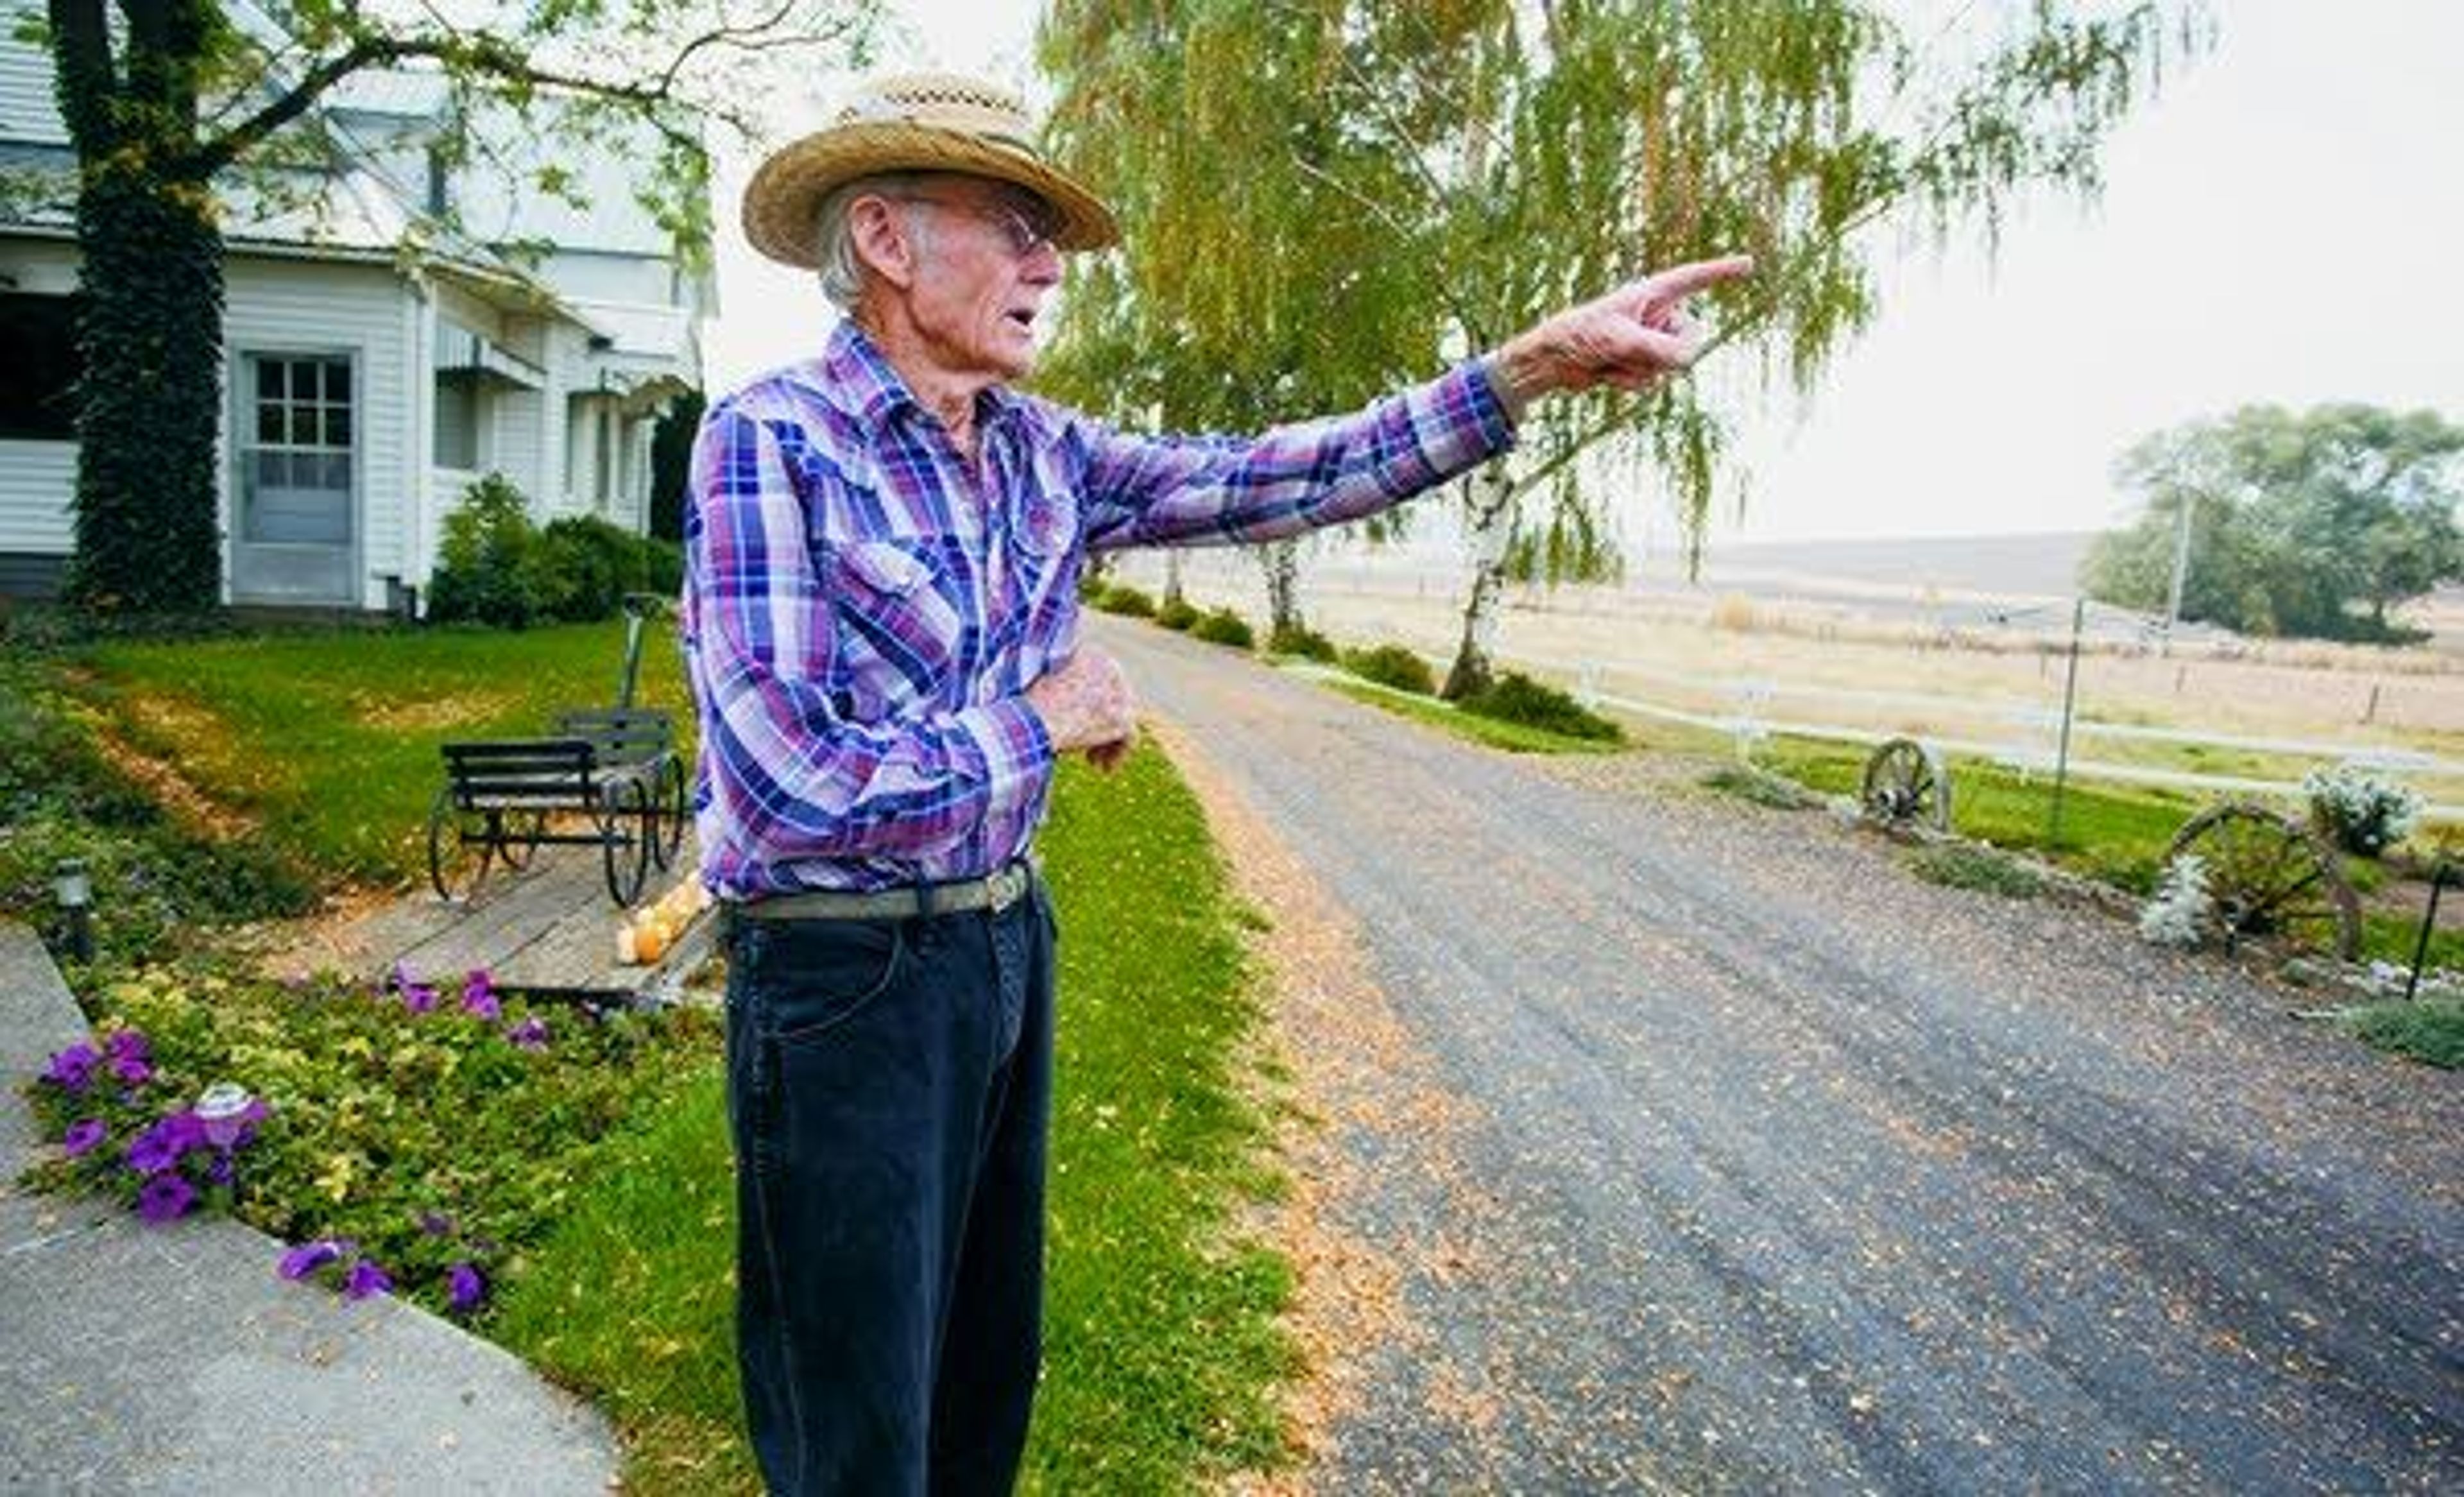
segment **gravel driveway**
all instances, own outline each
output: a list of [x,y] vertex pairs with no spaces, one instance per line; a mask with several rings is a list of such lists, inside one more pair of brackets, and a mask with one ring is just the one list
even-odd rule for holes
[[[1341,1168],[1317,1227],[1391,1259],[1396,1315],[1381,1334],[1320,1336],[1316,1360],[1349,1368],[1306,1481],[1319,1490],[2464,1490],[2464,1086],[2287,1015],[2298,999],[2223,964],[2147,949],[2115,918],[2051,900],[2013,901],[1919,883],[1883,840],[1698,791],[1646,759],[1533,760],[1480,750],[1163,630],[1099,619],[1090,632],[1124,662],[1149,707],[1310,879],[1308,904],[1339,906],[1375,995],[1402,1040],[1370,1069],[1424,1073],[1439,1102],[1419,1107],[1306,1096]],[[1324,1075],[1341,1039],[1302,1039],[1299,1086]]]

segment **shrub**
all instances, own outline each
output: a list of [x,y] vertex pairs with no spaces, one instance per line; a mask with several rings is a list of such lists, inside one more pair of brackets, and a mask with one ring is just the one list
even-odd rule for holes
[[1400,691],[1425,695],[1434,695],[1438,684],[1430,667],[1419,654],[1401,645],[1388,644],[1347,652],[1341,661],[1349,671],[1364,679]]
[[478,622],[510,628],[522,628],[539,616],[543,579],[539,530],[532,523],[522,493],[500,473],[491,473],[473,483],[446,519],[437,568],[430,583],[428,616],[437,622]]
[[1184,597],[1172,597],[1164,601],[1156,609],[1155,622],[1165,628],[1179,631],[1188,630],[1200,616],[1200,611]]
[[1602,741],[1623,741],[1621,726],[1581,706],[1569,693],[1511,671],[1497,679],[1489,688],[1457,703],[1463,710],[1492,718],[1519,723],[1573,737]]
[[2356,1035],[2375,1047],[2409,1057],[2446,1069],[2464,1068],[2464,1000],[2448,998],[2377,1003],[2352,1010],[2345,1018]]
[[1920,848],[1908,858],[1908,867],[1918,877],[1942,886],[1976,891],[2013,898],[2031,898],[2043,892],[2044,881],[2035,870],[1995,848],[1958,843],[1947,843]]
[[2421,809],[2421,798],[2411,789],[2379,778],[2361,765],[2348,762],[2327,769],[2312,770],[2301,782],[2315,825],[2337,846],[2353,854],[2374,858],[2410,832]]
[[540,534],[539,548],[541,612],[568,622],[586,622],[611,617],[620,610],[625,593],[649,589],[647,559],[638,538],[598,517],[570,517],[552,521]]
[[1094,601],[1094,605],[1105,611],[1128,617],[1152,617],[1155,610],[1153,600],[1141,590],[1126,584],[1108,587]]
[[2209,928],[2213,913],[2213,898],[2209,889],[2205,861],[2195,853],[2177,854],[2167,867],[2157,889],[2140,912],[2139,928],[2143,937],[2154,943],[2185,948],[2197,946]]
[[1204,613],[1192,623],[1189,631],[1192,636],[1211,643],[1243,649],[1254,648],[1255,638],[1251,626],[1230,607],[1220,607]]
[[1705,776],[1702,782],[1705,786],[1771,808],[1787,810],[1806,809],[1820,803],[1820,798],[1794,781],[1756,766],[1747,764],[1722,767]]
[[1275,628],[1270,634],[1266,647],[1270,653],[1296,656],[1323,663],[1334,663],[1339,654],[1333,643],[1324,635],[1303,625],[1289,625]]

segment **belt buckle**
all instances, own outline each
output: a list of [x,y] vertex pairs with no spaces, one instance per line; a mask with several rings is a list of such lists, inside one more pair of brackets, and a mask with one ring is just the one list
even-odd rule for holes
[[1028,884],[1027,870],[1022,865],[1013,864],[999,870],[987,880],[992,913],[1000,914],[1024,895]]

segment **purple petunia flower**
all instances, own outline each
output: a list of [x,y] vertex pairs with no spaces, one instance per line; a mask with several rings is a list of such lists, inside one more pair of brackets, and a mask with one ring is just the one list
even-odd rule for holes
[[142,1056],[122,1055],[114,1057],[110,1062],[113,1072],[125,1085],[131,1087],[141,1086],[152,1079],[154,1072],[148,1061]]
[[363,1258],[353,1264],[346,1276],[343,1291],[344,1299],[356,1301],[392,1292],[393,1282],[384,1269],[372,1260]]
[[142,1031],[129,1028],[117,1030],[107,1037],[104,1050],[113,1060],[134,1060],[142,1062],[150,1060],[150,1043]]
[[450,1308],[454,1313],[468,1313],[478,1306],[486,1296],[487,1288],[486,1281],[476,1266],[467,1261],[454,1263],[449,1269]]
[[450,1237],[454,1231],[454,1222],[451,1216],[434,1212],[424,1212],[417,1219],[420,1230],[426,1235],[436,1237]]
[[534,1050],[545,1048],[549,1042],[549,1030],[543,1019],[534,1015],[526,1018],[507,1031],[507,1038],[514,1046]]
[[473,969],[467,976],[462,992],[463,1008],[468,1012],[483,1019],[494,1020],[501,1016],[501,1003],[493,982],[492,975],[487,968]]
[[349,1244],[342,1241],[327,1239],[316,1241],[291,1248],[282,1254],[277,1266],[277,1275],[286,1280],[300,1280],[341,1258]]
[[195,1200],[196,1192],[187,1180],[173,1171],[150,1177],[140,1189],[137,1211],[146,1222],[159,1224],[172,1221],[187,1213]]
[[100,1058],[92,1045],[79,1043],[54,1054],[41,1079],[58,1086],[72,1093],[83,1093]]
[[77,1157],[89,1152],[104,1141],[108,1134],[108,1125],[102,1119],[89,1118],[71,1124],[63,1137],[62,1144],[65,1156]]
[[172,1169],[188,1151],[206,1145],[204,1128],[192,1112],[184,1110],[165,1116],[143,1133],[129,1146],[126,1156],[129,1167],[143,1174],[155,1175]]
[[426,1014],[434,1010],[439,1001],[439,995],[433,987],[414,982],[403,987],[402,1000],[405,1009],[413,1014]]
[[235,1161],[231,1154],[226,1151],[217,1153],[208,1167],[208,1183],[219,1186],[231,1185],[235,1177]]

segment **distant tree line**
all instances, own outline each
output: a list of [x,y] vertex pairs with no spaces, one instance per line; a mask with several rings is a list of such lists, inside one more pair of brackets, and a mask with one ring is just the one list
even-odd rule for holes
[[2119,459],[2117,480],[2145,496],[2145,510],[2130,527],[2100,536],[2081,563],[2081,586],[2094,599],[2158,613],[2168,605],[2186,509],[2189,526],[2181,617],[2250,634],[2412,644],[2427,636],[2390,618],[2390,609],[2464,575],[2464,540],[2454,521],[2464,429],[2428,410],[2405,413],[2345,403],[2298,412],[2256,405],[2150,435]]

